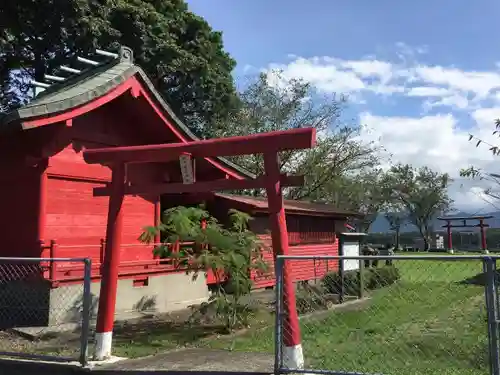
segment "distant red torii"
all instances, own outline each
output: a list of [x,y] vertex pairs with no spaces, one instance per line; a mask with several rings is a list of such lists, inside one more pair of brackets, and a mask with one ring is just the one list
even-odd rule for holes
[[[490,226],[483,221],[493,218],[493,216],[465,216],[461,217],[440,217],[436,218],[447,223],[441,227],[447,228],[448,244],[448,249],[451,253],[453,251],[452,234],[452,228],[480,228],[481,242],[481,247],[484,252],[487,252],[487,245],[485,228],[487,228]],[[469,224],[466,222],[470,220],[479,221],[479,224]],[[451,223],[459,221],[464,222],[461,224],[453,224]]]
[[[85,150],[83,154],[85,161],[90,164],[99,164],[110,165],[112,169],[112,181],[108,187],[93,190],[95,195],[110,195],[106,233],[106,241],[96,333],[96,356],[104,358],[111,356],[111,348],[118,277],[118,273],[122,226],[122,205],[125,194],[158,194],[162,192],[200,192],[210,190],[232,190],[261,187],[265,188],[267,193],[273,251],[275,255],[286,255],[288,251],[288,235],[281,187],[302,185],[303,181],[302,177],[281,175],[278,152],[287,150],[314,148],[316,141],[316,132],[314,128],[303,128],[290,130],[256,134],[252,135],[178,143],[93,149]],[[132,185],[127,184],[126,165],[130,163],[165,162],[175,160],[187,154],[197,158],[203,157],[231,156],[253,154],[263,154],[265,174],[254,179],[205,181],[188,184]],[[285,313],[284,334],[284,346],[292,363],[286,364],[291,368],[303,368],[303,358],[293,282],[290,265],[286,262],[283,271],[283,289]]]

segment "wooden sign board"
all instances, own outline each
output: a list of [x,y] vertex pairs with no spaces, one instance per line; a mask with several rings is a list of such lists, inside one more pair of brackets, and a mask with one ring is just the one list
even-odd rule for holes
[[186,154],[184,154],[179,157],[180,166],[183,182],[185,184],[192,184],[195,182],[194,179],[194,173],[193,162],[191,156]]

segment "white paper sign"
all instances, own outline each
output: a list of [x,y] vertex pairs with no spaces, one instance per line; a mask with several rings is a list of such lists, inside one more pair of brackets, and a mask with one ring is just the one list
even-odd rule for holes
[[[346,256],[359,256],[359,251],[360,247],[358,242],[344,242],[343,245],[343,255]],[[359,269],[359,260],[355,260],[347,259],[348,260],[343,260],[343,267],[344,271],[356,270]]]

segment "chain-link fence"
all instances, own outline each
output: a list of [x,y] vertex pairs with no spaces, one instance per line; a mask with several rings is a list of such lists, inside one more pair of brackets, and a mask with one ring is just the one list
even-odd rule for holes
[[[0,258],[0,356],[35,358],[62,361],[78,361],[84,365],[87,361],[87,352],[91,303],[90,285],[91,281],[91,262],[87,259],[7,258]],[[63,270],[65,267],[82,268],[82,280],[69,284],[60,284],[55,280],[51,280],[51,271],[56,267]]]
[[[337,265],[317,283],[294,283],[292,270],[300,269],[302,264],[312,261],[310,256],[279,256],[276,265],[277,282],[276,331],[276,371],[282,373],[420,375],[460,375],[499,374],[499,308],[497,258],[480,256],[397,256],[330,257],[316,257],[317,260],[335,260]],[[297,314],[300,323],[295,325]],[[301,363],[302,352],[305,363]]]

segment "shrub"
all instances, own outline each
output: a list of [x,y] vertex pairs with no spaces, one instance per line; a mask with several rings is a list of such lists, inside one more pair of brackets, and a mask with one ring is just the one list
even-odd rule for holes
[[325,297],[322,290],[314,286],[311,286],[304,283],[299,283],[297,290],[296,305],[298,314],[301,315],[313,312],[319,310],[324,310],[328,308],[328,301]]
[[[386,265],[386,266],[378,268],[369,268],[363,270],[365,289],[375,289],[391,285],[397,281],[400,277],[399,270],[393,266]],[[344,291],[345,295],[359,295],[360,289],[360,285],[359,270],[358,270],[344,272]],[[322,284],[326,293],[335,294],[341,294],[341,276],[339,272],[330,272],[323,277]]]
[[391,265],[387,265],[383,267],[370,269],[370,276],[365,279],[365,284],[367,289],[375,289],[391,285],[400,279],[400,275],[399,270],[397,267]]
[[[339,272],[330,272],[323,277],[322,284],[325,292],[332,294],[340,294],[342,285],[341,282],[341,276]],[[359,271],[358,270],[354,271],[348,271],[344,272],[344,291],[346,295],[355,295],[359,294],[360,289],[359,276]],[[366,282],[366,276],[370,273],[365,270],[364,272],[365,278],[365,284]]]

